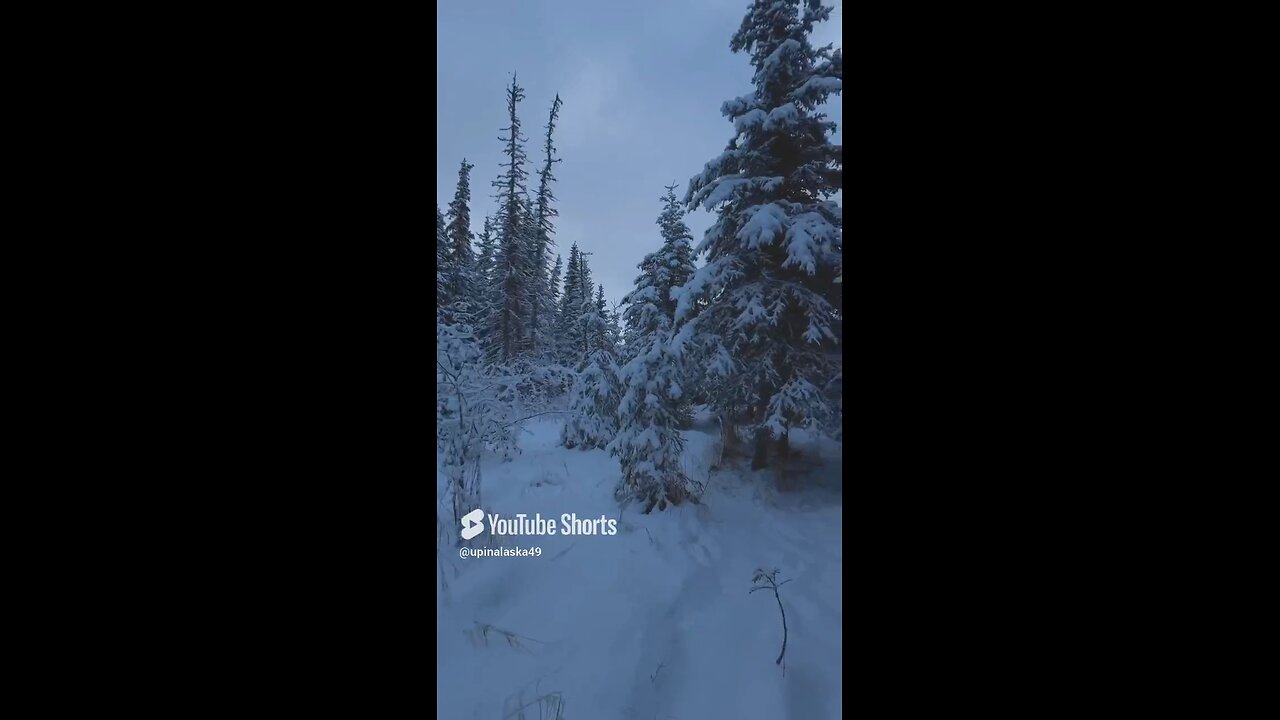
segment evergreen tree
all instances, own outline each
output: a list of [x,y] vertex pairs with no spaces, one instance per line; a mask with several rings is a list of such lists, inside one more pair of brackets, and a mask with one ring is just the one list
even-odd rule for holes
[[576,285],[578,289],[576,326],[577,332],[575,338],[577,342],[574,355],[575,365],[580,367],[594,347],[592,339],[593,314],[595,309],[595,304],[592,290],[593,284],[587,258],[591,253],[579,252],[579,270]]
[[[842,58],[839,50],[811,47],[808,38],[814,23],[828,19],[831,10],[816,0],[754,0],[731,44],[732,51],[749,53],[754,70],[752,94],[725,102],[721,111],[734,123],[734,137],[723,154],[706,164],[704,171],[691,179],[685,200],[689,210],[702,206],[719,214],[698,248],[708,259],[680,293],[676,319],[685,322],[672,349],[678,354],[695,347],[709,367],[724,376],[711,400],[714,407],[755,435],[754,467],[764,467],[774,455],[786,457],[789,428],[816,425],[832,432],[839,424],[838,414],[822,390],[839,372],[840,297],[837,283],[842,251],[841,207],[829,198],[841,188],[842,150],[826,137],[836,129],[817,108],[841,88]],[[696,318],[692,313],[700,302],[704,304]]]
[[437,270],[436,274],[437,296],[437,316],[449,301],[446,276],[445,272],[448,266],[448,249],[444,217],[438,205],[437,210],[437,241],[436,256]]
[[473,292],[475,306],[472,311],[471,318],[475,339],[484,357],[494,356],[491,332],[498,297],[495,280],[496,239],[492,229],[492,220],[487,215],[484,220],[483,229],[478,239],[479,252],[477,257],[474,275],[475,285]]
[[542,286],[546,281],[546,271],[538,273],[536,260],[539,229],[534,202],[526,192],[520,200],[521,214],[521,230],[519,247],[528,254],[527,260],[528,278],[521,306],[523,322],[520,327],[519,339],[515,349],[515,355],[521,357],[534,357],[537,353],[539,333],[531,323],[537,307],[544,303],[545,291]]
[[479,250],[476,270],[478,279],[487,286],[492,285],[495,251],[495,240],[493,236],[491,217],[485,216],[483,230],[478,240]]
[[566,267],[563,292],[560,299],[560,310],[558,314],[558,328],[557,333],[560,363],[575,368],[582,349],[580,319],[583,290],[581,270],[583,259],[576,243],[571,247],[568,263]]
[[624,506],[633,501],[644,502],[644,512],[648,514],[655,506],[660,510],[688,499],[697,500],[690,481],[683,471],[680,461],[684,443],[678,430],[679,420],[670,409],[684,394],[679,381],[682,370],[681,358],[673,349],[670,322],[656,303],[656,294],[651,293],[635,299],[626,307],[628,325],[635,327],[652,327],[653,331],[638,340],[639,344],[618,372],[623,394],[617,409],[620,427],[608,450],[620,460],[622,477],[615,494]]
[[[579,366],[579,376],[574,385],[570,400],[570,415],[562,431],[562,444],[569,448],[577,447],[582,449],[605,448],[615,437],[618,426],[618,407],[620,391],[616,358],[608,338],[607,310],[601,284],[595,297],[591,297],[588,285],[584,285],[587,289],[581,317],[581,325],[587,345]],[[580,281],[585,272],[585,261],[580,260]]]
[[459,170],[457,189],[446,216],[448,221],[445,231],[448,245],[445,275],[450,308],[449,313],[451,321],[459,313],[468,313],[477,303],[476,294],[480,288],[476,274],[476,261],[472,244],[473,234],[470,228],[470,200],[469,173],[474,166],[464,159]]
[[656,279],[660,288],[660,304],[663,314],[674,319],[676,303],[671,296],[671,289],[684,286],[696,272],[691,232],[683,219],[685,212],[674,191],[677,185],[666,186],[667,193],[663,197],[664,207],[658,221],[663,242],[663,247],[658,259],[660,264],[659,275]]
[[535,225],[531,242],[533,275],[530,308],[530,335],[532,352],[550,357],[554,355],[554,327],[550,321],[555,309],[553,294],[550,289],[547,276],[549,253],[554,231],[552,220],[558,213],[553,204],[555,198],[551,187],[555,179],[552,173],[553,165],[561,160],[555,158],[555,149],[552,136],[562,102],[557,94],[551,109],[545,135],[545,162],[539,173],[539,184],[534,211]]
[[610,339],[609,320],[609,313],[604,295],[603,285],[599,283],[592,311],[588,316],[587,326],[590,337],[589,346],[594,350],[608,350],[612,355],[613,349]]
[[608,318],[609,332],[608,330],[609,343],[613,349],[615,355],[620,357],[623,349],[623,334],[621,322],[621,313],[616,306],[608,313]]
[[551,317],[548,318],[548,324],[553,328],[558,328],[558,310],[561,293],[560,289],[563,266],[561,256],[557,254],[550,280],[548,291],[549,296],[553,310]]
[[[638,266],[641,272],[636,279],[634,288],[623,300],[624,305],[648,303],[654,306],[653,312],[633,312],[628,317],[626,336],[627,356],[650,347],[660,326],[674,328],[676,302],[673,298],[673,290],[678,295],[695,270],[690,232],[683,220],[683,210],[674,193],[676,185],[666,186],[666,193],[661,199],[664,204],[657,221],[663,242],[658,250],[644,257]],[[677,427],[686,428],[691,424],[690,398],[684,397],[678,402],[668,400],[668,411],[677,421]],[[684,365],[691,372],[684,378],[686,387],[698,387],[701,373],[698,362],[687,358]]]
[[562,429],[561,442],[564,447],[584,449],[605,448],[616,436],[618,421],[618,405],[620,397],[616,359],[607,349],[599,349],[587,354],[571,392],[569,417]]
[[[667,193],[661,198],[664,205],[657,221],[663,243],[657,251],[645,256],[637,267],[642,271],[636,279],[633,291],[623,300],[624,304],[639,301],[652,302],[657,308],[657,314],[633,313],[629,318],[628,333],[635,336],[638,347],[657,329],[656,319],[659,314],[668,320],[668,326],[673,326],[677,302],[672,297],[672,288],[681,288],[693,275],[696,269],[693,260],[692,237],[688,227],[683,220],[683,210],[674,193],[676,185],[666,186]],[[649,317],[647,326],[638,326],[641,317]]]
[[487,320],[491,359],[505,364],[514,360],[521,351],[527,327],[530,284],[532,275],[525,220],[526,198],[527,194],[524,143],[517,111],[519,102],[524,99],[524,93],[514,76],[507,93],[509,125],[502,130],[508,134],[499,139],[505,143],[504,152],[506,159],[501,165],[506,170],[493,184],[498,191],[495,197],[498,207],[495,218],[497,240],[492,281],[497,289],[498,297]]

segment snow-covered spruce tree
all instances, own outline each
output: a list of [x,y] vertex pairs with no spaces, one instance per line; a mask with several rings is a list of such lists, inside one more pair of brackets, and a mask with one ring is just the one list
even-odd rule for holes
[[613,353],[616,349],[613,345],[610,338],[609,315],[602,284],[598,284],[594,304],[594,312],[587,317],[587,328],[590,335],[590,346],[594,349],[604,349]]
[[593,341],[592,331],[594,324],[592,319],[597,311],[593,290],[594,286],[591,275],[587,258],[591,253],[579,252],[579,266],[576,284],[580,296],[577,311],[577,334],[576,339],[578,344],[573,355],[575,365],[580,367],[585,363],[586,355],[592,351],[596,345]]
[[606,447],[615,437],[618,424],[618,408],[620,397],[616,359],[608,349],[595,349],[586,355],[570,394],[569,414],[561,433],[561,444],[565,447],[585,450]]
[[624,357],[623,352],[623,333],[621,319],[621,313],[617,305],[608,312],[607,318],[608,324],[608,336],[610,345],[614,350],[615,356],[620,357]]
[[683,286],[696,272],[692,243],[693,237],[684,219],[685,212],[681,202],[676,197],[675,190],[678,185],[665,186],[666,192],[662,197],[663,209],[657,221],[663,241],[663,245],[656,257],[658,275],[655,279],[659,292],[659,306],[665,316],[674,318],[676,303],[670,293],[671,288]]
[[656,507],[661,510],[689,499],[697,501],[691,484],[681,466],[683,443],[678,427],[679,421],[671,407],[681,399],[683,392],[679,379],[682,373],[680,357],[672,350],[670,322],[655,302],[655,293],[651,287],[648,292],[633,298],[625,310],[629,324],[653,328],[652,332],[636,340],[639,344],[619,372],[623,394],[616,412],[621,426],[608,450],[620,460],[622,478],[614,494],[624,507],[631,502],[642,502],[646,514]]
[[477,258],[477,275],[486,285],[490,284],[493,274],[495,251],[495,241],[492,231],[492,220],[487,215],[484,220],[483,230],[478,239],[479,252]]
[[437,207],[437,236],[436,259],[437,268],[436,275],[436,307],[438,316],[449,300],[447,283],[445,271],[448,265],[448,249],[444,217],[438,205]]
[[526,157],[517,110],[519,102],[525,98],[514,76],[506,95],[510,125],[502,129],[508,136],[499,138],[506,144],[503,151],[507,159],[500,165],[506,169],[493,185],[498,191],[495,197],[498,205],[495,220],[497,236],[493,281],[497,288],[498,297],[488,321],[486,332],[491,342],[490,359],[505,364],[515,359],[521,352],[528,321],[529,292],[532,275],[525,220],[527,172],[525,168]]
[[548,290],[549,304],[546,320],[549,338],[546,345],[550,361],[544,368],[549,377],[554,376],[551,386],[557,396],[562,396],[570,391],[575,380],[574,374],[571,368],[561,364],[562,351],[560,333],[561,325],[560,306],[563,263],[561,256],[557,255],[550,279]]
[[[509,399],[518,414],[545,410],[552,398],[560,396],[569,385],[567,375],[572,374],[562,367],[548,362],[549,358],[542,352],[537,350],[537,336],[527,320],[532,315],[532,308],[539,303],[535,280],[531,273],[524,298],[517,306],[524,321],[518,327],[519,332],[513,344],[512,354],[506,361],[495,355],[494,361],[503,375],[520,379],[507,387],[511,394]],[[522,223],[519,247],[526,250],[533,248],[537,240],[538,228],[534,202],[526,193],[518,201]]]
[[[676,303],[671,296],[671,289],[684,285],[692,276],[696,269],[693,262],[692,237],[688,227],[683,220],[683,210],[674,193],[675,185],[666,187],[667,193],[661,198],[665,204],[657,221],[662,237],[662,245],[658,250],[645,256],[637,266],[642,271],[636,279],[633,291],[623,300],[624,304],[640,301],[651,302],[656,306],[656,313],[633,313],[628,316],[627,327],[628,337],[634,336],[638,342],[656,331],[658,314],[667,318],[669,327],[675,319]],[[647,325],[640,325],[642,316],[647,318]]]
[[[628,318],[626,335],[628,346],[635,348],[647,348],[662,318],[669,329],[674,326],[676,303],[672,298],[671,290],[684,285],[695,272],[691,234],[683,219],[683,210],[674,192],[677,185],[666,186],[667,193],[662,197],[663,207],[657,221],[663,242],[658,250],[645,256],[637,266],[641,271],[635,282],[634,290],[623,300],[624,305],[642,302],[652,303],[656,310],[652,313],[631,313]],[[670,410],[679,420],[679,427],[688,427],[691,422],[691,413],[686,397],[678,404],[672,404]],[[697,362],[686,362],[685,366],[697,374]],[[686,378],[685,386],[697,386],[693,378]]]
[[[724,103],[722,111],[734,124],[735,135],[724,153],[691,180],[685,200],[689,210],[702,206],[719,214],[698,248],[708,261],[679,292],[677,353],[692,349],[701,354],[703,364],[725,376],[710,402],[732,424],[741,422],[755,439],[753,467],[767,467],[774,455],[785,457],[790,428],[809,425],[833,432],[840,422],[823,389],[839,372],[841,306],[836,283],[842,256],[841,207],[829,198],[841,189],[842,149],[827,140],[836,127],[816,109],[841,88],[842,60],[840,51],[810,46],[808,38],[815,22],[826,20],[831,12],[816,0],[754,0],[731,44],[732,51],[751,53],[754,93]],[[705,304],[697,317],[691,317],[699,303]]]
[[548,325],[554,330],[558,328],[559,314],[559,302],[561,294],[560,288],[563,269],[563,264],[561,256],[557,254],[550,279],[549,288],[549,296],[551,300],[552,311],[548,319]]
[[550,247],[554,244],[552,237],[554,230],[552,219],[559,214],[554,205],[555,198],[552,188],[555,178],[552,172],[554,164],[560,160],[556,158],[553,137],[555,125],[562,102],[557,94],[551,108],[546,129],[544,148],[545,158],[543,166],[539,173],[539,184],[533,211],[534,225],[530,246],[533,254],[532,260],[533,272],[530,306],[530,325],[531,351],[536,357],[551,358],[555,355],[555,328],[551,321],[555,311],[554,299],[548,279]]
[[539,280],[535,259],[538,254],[535,249],[538,239],[538,223],[533,200],[526,191],[520,200],[521,214],[521,233],[520,246],[527,254],[528,280],[525,287],[523,310],[524,321],[521,327],[520,338],[515,351],[515,357],[530,360],[536,359],[536,334],[531,322],[535,307],[541,303],[542,292],[539,286],[541,282],[545,282],[546,274]]
[[[693,276],[696,271],[691,233],[683,218],[685,213],[681,202],[676,198],[675,191],[677,184],[665,187],[667,191],[663,198],[664,208],[657,221],[664,243],[658,256],[661,306],[664,316],[670,317],[674,329],[676,302],[672,294],[673,289],[683,287]],[[683,359],[685,388],[702,387],[703,367],[699,359],[695,356]],[[692,402],[694,398],[687,392],[673,408],[680,428],[690,428],[693,421]],[[695,317],[699,308],[695,307],[689,318]]]
[[493,344],[489,332],[493,325],[492,318],[496,311],[494,308],[497,300],[496,284],[494,280],[495,272],[496,242],[492,228],[492,220],[487,215],[484,220],[483,230],[478,239],[479,252],[477,257],[474,276],[476,283],[473,293],[473,305],[471,316],[476,339],[484,357],[491,357]]
[[605,317],[603,286],[600,285],[595,299],[588,292],[581,321],[587,348],[578,367],[578,377],[570,396],[570,415],[562,430],[562,444],[568,448],[592,449],[606,447],[615,437],[618,425],[618,405],[620,398],[617,361],[614,349],[608,338],[608,323]]
[[474,166],[463,159],[459,172],[457,189],[446,216],[447,224],[445,230],[448,245],[445,275],[449,300],[445,321],[471,323],[474,319],[471,312],[478,306],[476,294],[482,286],[476,275],[476,260],[472,244],[473,234],[470,228],[470,198],[469,173]]
[[568,263],[566,267],[563,292],[561,296],[557,322],[558,357],[561,364],[570,367],[575,367],[580,359],[583,346],[580,320],[583,295],[583,290],[581,270],[582,257],[576,243],[571,246]]

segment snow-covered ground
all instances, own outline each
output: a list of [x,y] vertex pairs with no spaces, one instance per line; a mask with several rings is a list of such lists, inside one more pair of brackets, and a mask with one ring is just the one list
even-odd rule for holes
[[[621,512],[612,494],[619,477],[619,463],[602,451],[565,450],[557,445],[561,422],[552,416],[528,422],[520,442],[523,453],[508,464],[487,456],[481,468],[484,510],[511,518],[517,513],[619,518],[617,535],[494,538],[495,545],[543,548],[541,557],[458,558],[458,528],[451,523],[437,560],[438,716],[452,720],[556,717],[550,706],[559,700],[566,720],[658,720],[779,719],[814,720],[840,717],[842,600],[840,446],[793,436],[807,489],[780,495],[766,476],[735,468],[712,472],[704,504],[641,515],[635,506]],[[718,430],[704,422],[684,435],[686,472],[704,482],[717,454]],[[775,664],[783,641],[782,620],[772,590],[749,593],[755,568],[780,568],[788,637],[783,668]],[[438,494],[444,496],[443,475],[438,473]],[[437,513],[448,520],[452,517],[442,504]]]

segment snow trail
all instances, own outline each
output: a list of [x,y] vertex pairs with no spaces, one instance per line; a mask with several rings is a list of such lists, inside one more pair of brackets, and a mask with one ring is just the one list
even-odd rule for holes
[[[519,512],[558,518],[564,513],[619,518],[618,535],[500,538],[506,546],[542,546],[542,558],[457,558],[455,551],[447,604],[438,603],[440,716],[454,718],[500,718],[510,697],[530,699],[559,691],[567,718],[791,718],[811,720],[840,717],[841,523],[838,446],[816,444],[799,435],[793,443],[812,464],[805,472],[818,486],[795,494],[779,494],[764,475],[738,470],[716,471],[706,506],[687,505],[642,516],[634,506],[620,512],[611,494],[619,478],[617,461],[601,450],[581,451],[558,448],[559,421],[531,422],[521,437],[522,454],[509,464],[486,459],[484,470],[485,509],[510,518]],[[686,432],[685,468],[701,481],[715,459],[716,439],[705,422]],[[782,643],[781,619],[772,593],[749,593],[753,570],[779,568],[788,628],[785,674],[774,662]],[[479,623],[517,634],[516,647],[502,637],[478,646],[465,634]]]

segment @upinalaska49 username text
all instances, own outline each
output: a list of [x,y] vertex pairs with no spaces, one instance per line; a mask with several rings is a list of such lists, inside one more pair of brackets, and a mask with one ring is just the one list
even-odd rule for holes
[[541,557],[543,548],[535,546],[527,548],[517,547],[485,547],[475,548],[461,547],[458,552],[461,559],[488,557]]

